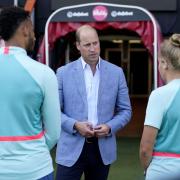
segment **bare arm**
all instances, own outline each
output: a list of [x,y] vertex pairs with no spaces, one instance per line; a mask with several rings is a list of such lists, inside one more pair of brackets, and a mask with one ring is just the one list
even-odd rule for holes
[[148,167],[152,159],[152,155],[153,151],[156,138],[158,131],[158,129],[150,126],[146,126],[145,124],[142,137],[140,145],[140,149],[139,156],[140,154],[140,159],[142,166],[144,168],[145,172]]

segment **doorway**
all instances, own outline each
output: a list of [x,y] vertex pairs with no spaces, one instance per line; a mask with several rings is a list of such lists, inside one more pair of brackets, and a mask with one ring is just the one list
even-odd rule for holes
[[[101,32],[100,38],[101,50],[101,57],[106,60],[122,68],[124,72],[126,78],[130,96],[133,112],[132,119],[128,125],[123,129],[117,133],[118,136],[129,137],[140,137],[142,132],[144,123],[145,111],[147,103],[147,100],[152,88],[153,73],[152,72],[152,64],[151,59],[149,53],[143,44],[140,38],[136,33],[125,30],[121,31],[117,30],[107,29],[102,31]],[[73,61],[77,59],[80,55],[75,46],[75,32],[71,32],[56,42],[55,47],[52,54],[54,59],[52,67],[56,70],[60,66]]]
[[[150,93],[152,89],[153,72],[152,71],[152,62],[149,53],[143,44],[138,36],[130,36],[123,35],[117,36],[112,38],[111,36],[107,37],[101,37],[101,45],[105,41],[106,46],[103,51],[104,51],[104,56],[106,60],[122,68],[124,72],[129,90],[130,97],[132,106],[133,114],[132,118],[129,124],[123,129],[117,133],[118,136],[129,137],[140,137],[142,133],[144,124],[145,113],[148,99]],[[109,47],[106,45],[109,44]],[[106,42],[109,41],[109,43]],[[114,43],[114,45],[111,44]]]

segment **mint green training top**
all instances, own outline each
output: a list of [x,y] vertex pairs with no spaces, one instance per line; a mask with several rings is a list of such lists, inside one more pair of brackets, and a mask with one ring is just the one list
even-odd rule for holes
[[180,79],[175,79],[170,82],[166,85],[159,88],[153,91],[150,96],[146,112],[145,125],[148,125],[154,127],[158,129],[158,132],[154,148],[154,151],[157,152],[175,153],[180,154],[180,147],[179,143],[180,135],[180,113],[179,109],[180,105]]
[[180,135],[180,110],[179,112],[180,106],[180,79],[174,79],[167,84],[154,90],[151,94],[149,99],[146,113],[145,124],[146,125],[154,127],[158,129],[158,133],[156,139],[153,151],[159,154],[154,155],[146,173],[146,180],[180,180],[180,141],[179,143]]
[[36,180],[47,175],[53,171],[52,161],[49,150],[55,145],[59,137],[60,131],[60,109],[58,93],[57,79],[53,71],[47,66],[35,61],[29,57],[24,49],[17,47],[2,47],[0,50],[0,180]]

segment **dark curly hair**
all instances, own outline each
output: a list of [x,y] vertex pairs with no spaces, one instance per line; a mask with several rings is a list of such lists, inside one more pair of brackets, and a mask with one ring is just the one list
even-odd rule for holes
[[14,34],[18,28],[21,23],[27,20],[30,16],[29,12],[24,10],[24,9],[17,7],[9,7],[7,8],[3,8],[0,12],[0,37],[6,41],[10,39]]

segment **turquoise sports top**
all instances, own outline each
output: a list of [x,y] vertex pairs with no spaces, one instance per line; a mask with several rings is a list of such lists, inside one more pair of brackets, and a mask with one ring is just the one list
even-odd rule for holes
[[175,79],[170,82],[166,85],[154,90],[150,96],[147,108],[145,121],[145,125],[148,125],[159,129],[158,132],[154,148],[155,153],[156,152],[175,153],[180,154],[180,147],[179,143],[180,135],[180,79]]
[[52,172],[53,169],[51,157],[49,151],[56,143],[59,137],[60,131],[60,109],[58,93],[57,79],[53,71],[47,66],[33,60],[29,57],[24,49],[17,47],[4,47],[0,49],[0,124],[0,180],[36,180]]

